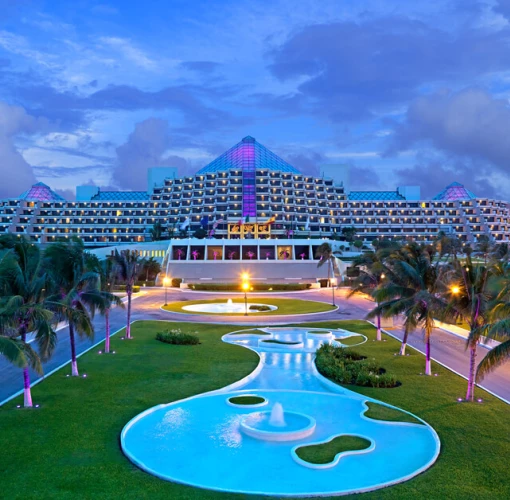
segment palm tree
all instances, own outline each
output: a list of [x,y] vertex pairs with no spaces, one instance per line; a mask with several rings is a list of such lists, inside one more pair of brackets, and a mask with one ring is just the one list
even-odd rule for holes
[[115,306],[125,307],[121,299],[113,293],[116,278],[117,278],[115,267],[112,259],[110,258],[99,260],[95,254],[87,254],[87,268],[91,271],[96,272],[100,278],[100,291],[104,301],[104,303],[100,309],[101,314],[103,314],[105,318],[105,344],[104,353],[110,353],[110,311]]
[[65,321],[68,325],[71,353],[72,376],[79,376],[76,352],[75,333],[84,337],[93,338],[94,334],[92,319],[96,310],[104,311],[106,307],[104,298],[99,289],[100,280],[98,273],[86,271],[86,258],[83,243],[78,239],[65,243],[54,243],[45,250],[45,258],[52,280],[51,294],[48,298],[49,303],[61,321]]
[[[356,293],[361,293],[373,296],[373,293],[385,278],[385,269],[384,258],[388,252],[381,250],[364,253],[355,258],[353,262],[353,266],[359,268],[359,276],[351,283],[351,291],[348,296],[349,298]],[[381,328],[381,313],[376,313],[377,323],[377,341],[382,341]]]
[[431,336],[435,325],[434,318],[440,316],[445,319],[455,316],[450,312],[448,317],[447,301],[441,295],[444,291],[440,267],[435,260],[436,250],[431,247],[422,247],[414,243],[410,243],[388,258],[386,278],[384,283],[372,293],[378,304],[367,316],[372,318],[379,314],[386,318],[403,314],[404,318],[404,335],[399,355],[404,355],[409,334],[421,326],[424,334],[426,347],[426,360],[425,375],[431,375]]
[[452,264],[452,269],[448,273],[448,282],[452,285],[446,294],[450,296],[450,307],[456,316],[466,322],[469,326],[469,333],[465,347],[469,350],[470,356],[467,393],[466,400],[474,401],[475,378],[477,346],[480,341],[488,323],[488,307],[491,296],[489,289],[489,283],[493,272],[490,267],[473,264],[469,255],[464,266],[456,259]]
[[326,264],[327,265],[328,279],[328,283],[332,288],[332,305],[335,306],[335,298],[334,287],[331,282],[331,278],[332,270],[334,272],[336,265],[336,258],[335,253],[338,254],[338,252],[333,252],[330,243],[324,242],[317,248],[315,257],[320,259],[317,266],[319,268]]
[[492,248],[492,245],[490,240],[488,236],[486,235],[482,235],[478,236],[477,241],[475,248],[477,252],[482,254],[484,257],[484,262],[487,263],[487,258]]
[[113,259],[118,277],[125,284],[128,301],[127,314],[126,339],[131,339],[130,328],[131,324],[131,306],[133,287],[142,266],[142,260],[140,257],[138,252],[134,250],[124,250],[119,253],[116,249]]
[[[15,365],[23,368],[24,392],[24,407],[33,407],[29,368],[34,369],[37,373],[42,374],[42,361],[49,359],[56,345],[56,335],[52,325],[53,314],[45,300],[44,295],[48,280],[43,267],[39,248],[33,245],[24,238],[15,238],[10,235],[0,239],[0,248],[4,249],[0,258],[0,353]],[[38,346],[39,354],[35,352],[27,341],[27,335],[31,332],[35,333],[35,340]]]
[[510,264],[501,262],[496,265],[493,279],[496,281],[498,289],[500,290],[495,299],[490,305],[489,315],[489,323],[485,329],[487,339],[499,341],[500,344],[491,349],[482,360],[477,369],[476,376],[476,381],[479,382],[488,374],[493,371],[499,366],[510,359]]
[[142,273],[141,271],[140,276],[144,275],[145,281],[149,281],[149,279],[155,279],[157,275],[161,272],[161,264],[153,257],[148,258],[142,261]]

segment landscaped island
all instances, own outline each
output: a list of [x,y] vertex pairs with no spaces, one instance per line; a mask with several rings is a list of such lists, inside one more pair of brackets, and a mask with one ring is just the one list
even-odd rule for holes
[[[259,298],[253,299],[250,297],[248,301],[248,314],[259,315],[282,315],[307,314],[334,311],[337,308],[327,303],[306,300],[275,298],[265,299]],[[204,304],[202,305],[217,304],[226,304],[229,299],[234,304],[244,305],[244,298],[236,298],[226,299],[200,300],[194,300],[174,302],[162,307],[165,311],[190,314],[222,314],[234,316],[244,315],[244,307],[241,308],[243,312],[207,313],[189,310],[183,310],[183,307]],[[278,309],[256,312],[250,309],[250,302],[256,302],[257,305],[264,305],[276,307]]]

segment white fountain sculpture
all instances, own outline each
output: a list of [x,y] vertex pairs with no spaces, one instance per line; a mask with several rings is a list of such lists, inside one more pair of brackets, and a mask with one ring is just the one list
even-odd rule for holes
[[283,407],[282,407],[281,403],[277,402],[276,402],[273,407],[271,411],[269,422],[269,424],[275,427],[285,427],[286,423],[285,423]]

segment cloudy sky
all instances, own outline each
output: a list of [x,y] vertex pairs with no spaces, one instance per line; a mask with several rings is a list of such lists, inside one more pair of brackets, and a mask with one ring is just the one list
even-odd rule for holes
[[313,173],[321,163],[351,165],[354,189],[393,189],[398,185],[421,185],[424,196],[431,196],[456,179],[478,194],[510,200],[510,0],[297,0],[196,0],[106,1],[0,0],[0,197],[15,196],[39,179],[71,198],[76,185],[91,183],[116,189],[145,189],[148,166],[178,166],[181,173],[196,171],[248,134],[302,170]]

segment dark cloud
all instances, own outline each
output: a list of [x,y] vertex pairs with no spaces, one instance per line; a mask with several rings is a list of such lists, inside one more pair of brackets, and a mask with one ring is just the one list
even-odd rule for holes
[[494,98],[482,89],[469,88],[458,92],[444,91],[421,97],[412,102],[408,109],[405,122],[397,127],[387,154],[391,154],[420,145],[432,145],[437,149],[463,158],[488,162],[503,174],[510,173],[510,142],[507,137],[510,126],[510,108],[507,100]]
[[70,189],[55,189],[54,191],[68,201],[75,201],[76,199],[76,193],[74,190]]
[[430,27],[419,21],[405,18],[387,17],[358,23],[341,22],[308,26],[291,36],[282,46],[270,53],[272,60],[269,70],[281,81],[307,78],[297,89],[307,100],[302,109],[309,107],[335,121],[368,119],[373,116],[374,111],[382,111],[413,98],[423,84],[434,84],[439,81],[474,81],[488,73],[506,70],[510,56],[510,32],[506,29],[491,32],[464,28],[456,35]]
[[182,62],[180,66],[188,70],[203,74],[209,74],[215,72],[222,65],[219,63],[208,61],[185,61],[187,62]]
[[137,124],[125,143],[117,148],[117,161],[114,169],[113,180],[122,188],[137,190],[143,189],[147,184],[147,168],[161,166],[177,167],[182,170],[188,168],[188,161],[178,156],[165,154],[172,144],[169,132],[168,121],[156,118],[149,118]]
[[97,88],[98,84],[98,80],[96,79],[93,80],[88,84],[90,87]]
[[[382,184],[383,184],[379,176],[376,171],[376,167],[362,167],[351,162],[350,165],[350,189],[354,191],[357,190],[379,190],[383,189]],[[394,187],[392,186],[387,189],[394,189]]]
[[283,157],[288,163],[295,167],[299,170],[304,174],[313,176],[317,176],[321,173],[319,168],[320,164],[325,162],[325,158],[319,153],[314,151],[303,151],[288,154]]
[[158,91],[145,91],[129,85],[110,85],[87,96],[83,96],[74,91],[60,91],[49,85],[43,84],[20,84],[16,89],[16,98],[25,104],[27,108],[46,117],[53,122],[59,124],[63,130],[73,129],[87,122],[87,114],[96,111],[113,111],[122,110],[126,111],[147,110],[176,110],[182,113],[184,121],[184,126],[197,131],[202,131],[211,128],[220,128],[237,123],[239,120],[226,112],[206,104],[196,94],[206,98],[219,100],[228,95],[228,90],[199,88],[185,85],[167,87]]
[[28,136],[44,132],[48,130],[49,124],[47,120],[29,115],[23,108],[17,106],[13,106],[0,102],[0,198],[16,197],[36,181],[32,168],[25,160],[15,145],[16,138],[20,136]]
[[63,177],[70,178],[87,174],[92,175],[100,175],[104,177],[105,170],[108,174],[113,168],[113,166],[97,165],[94,164],[81,167],[75,167],[55,166],[51,167],[45,166],[33,166],[33,171],[37,177],[52,178],[61,178]]
[[432,198],[452,182],[460,182],[468,189],[472,191],[478,196],[484,196],[492,198],[501,198],[501,195],[491,182],[490,175],[490,171],[485,166],[475,162],[456,160],[452,158],[447,158],[441,157],[431,158],[427,156],[423,158],[419,158],[415,165],[402,169],[397,172],[397,180],[399,185],[417,185],[421,187],[421,192],[422,198]]

